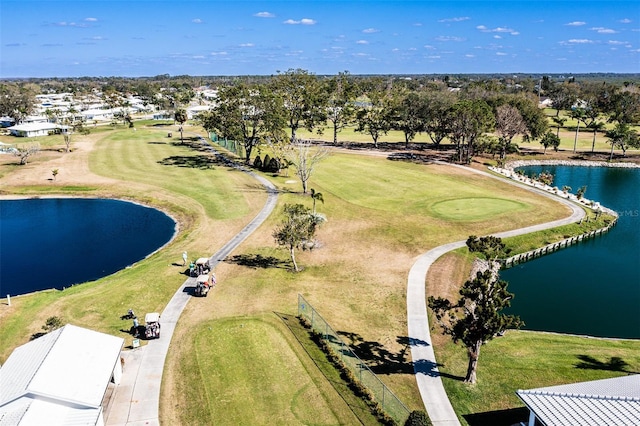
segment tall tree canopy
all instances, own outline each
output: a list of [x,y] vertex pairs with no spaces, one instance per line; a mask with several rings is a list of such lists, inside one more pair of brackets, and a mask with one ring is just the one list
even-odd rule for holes
[[312,132],[319,124],[326,122],[326,92],[324,92],[316,76],[305,70],[299,69],[290,69],[286,71],[275,76],[272,83],[274,90],[283,99],[283,103],[286,113],[286,118],[287,124],[291,131],[291,142],[296,141],[296,133],[301,126]]
[[205,129],[216,132],[218,136],[239,142],[244,147],[245,157],[245,163],[249,163],[253,149],[260,144],[268,142],[276,144],[285,139],[284,131],[285,125],[285,115],[281,98],[272,92],[268,85],[250,85],[241,83],[237,85],[224,87],[219,93],[217,103],[210,111],[200,115],[200,121]]
[[[436,298],[431,295],[428,299],[428,305],[433,311],[445,335],[450,335],[454,343],[461,342],[466,348],[469,361],[465,381],[469,383],[476,383],[477,377],[477,369],[481,346],[508,329],[521,327],[523,323],[518,316],[502,314],[502,310],[510,305],[513,295],[507,291],[507,282],[498,279],[498,263],[490,260],[488,268],[483,271],[478,271],[475,277],[465,282],[459,291],[460,297],[455,303],[440,297]],[[494,259],[502,255],[504,251],[504,245],[499,238],[490,236],[481,238],[470,236],[466,243],[471,252],[480,252],[488,259]]]

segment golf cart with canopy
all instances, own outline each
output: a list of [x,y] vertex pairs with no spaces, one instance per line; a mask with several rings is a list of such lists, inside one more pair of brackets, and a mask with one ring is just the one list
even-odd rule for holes
[[159,321],[160,317],[160,313],[147,313],[145,316],[145,338],[149,339],[160,338],[160,323]]
[[196,262],[190,265],[190,277],[197,277],[201,275],[208,274],[211,269],[209,263],[209,258],[197,258]]
[[197,277],[195,290],[194,292],[196,296],[202,296],[206,297],[209,291],[212,286],[211,279],[208,274],[202,274]]

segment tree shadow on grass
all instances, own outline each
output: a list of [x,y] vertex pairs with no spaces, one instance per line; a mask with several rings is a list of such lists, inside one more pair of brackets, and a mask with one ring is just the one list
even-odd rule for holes
[[528,423],[529,411],[525,406],[517,408],[476,413],[463,415],[469,426],[505,426],[516,425],[522,422],[526,424]]
[[440,376],[456,380],[463,380],[463,377],[451,375],[437,370],[443,364],[438,364],[423,360],[412,362],[410,350],[411,346],[425,346],[429,343],[418,339],[413,339],[406,336],[397,336],[396,342],[403,347],[397,352],[390,351],[378,342],[370,341],[365,341],[359,334],[343,331],[339,331],[336,333],[342,336],[350,347],[363,362],[376,374],[423,374],[434,377]]
[[225,259],[226,262],[233,263],[255,269],[261,268],[263,269],[274,268],[289,269],[289,261],[285,260],[282,260],[272,256],[264,256],[260,254],[245,254],[241,255],[235,255]]
[[216,166],[223,165],[217,158],[206,156],[171,156],[158,161],[159,164],[167,166],[173,166],[180,167],[195,168],[203,170],[210,169]]
[[577,358],[582,360],[576,364],[575,363],[575,367],[581,369],[586,369],[601,370],[623,372],[630,373],[634,373],[626,369],[630,365],[621,358],[619,357],[612,357],[607,361],[601,361],[591,356],[587,355],[578,355]]

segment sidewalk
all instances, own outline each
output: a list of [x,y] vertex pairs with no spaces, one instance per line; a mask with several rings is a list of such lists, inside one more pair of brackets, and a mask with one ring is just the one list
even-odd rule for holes
[[[164,364],[174,330],[181,314],[191,297],[184,287],[194,287],[197,279],[189,277],[178,289],[161,314],[160,320],[161,326],[161,334],[159,339],[150,340],[147,345],[120,353],[124,359],[123,375],[121,382],[115,389],[104,415],[105,419],[105,425],[112,426],[155,426],[159,425],[159,409],[160,393]],[[208,260],[212,269],[223,260],[250,235],[255,231],[270,214],[276,205],[278,195],[275,187],[268,180],[241,167],[237,167],[258,180],[267,189],[268,197],[264,206],[257,216]]]

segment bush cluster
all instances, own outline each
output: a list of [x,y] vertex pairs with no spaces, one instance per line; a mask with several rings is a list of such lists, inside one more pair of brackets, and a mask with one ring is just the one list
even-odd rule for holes
[[264,172],[273,173],[278,173],[281,167],[280,160],[274,157],[273,158],[266,154],[263,160],[259,155],[254,158],[253,167]]

